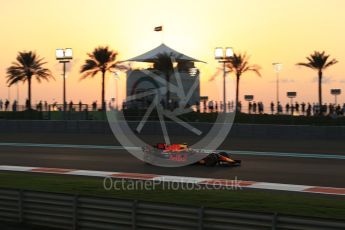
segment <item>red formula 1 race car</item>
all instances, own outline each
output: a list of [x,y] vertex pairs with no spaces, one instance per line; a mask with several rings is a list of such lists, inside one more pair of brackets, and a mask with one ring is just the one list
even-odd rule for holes
[[165,144],[158,144],[153,147],[149,146],[143,148],[144,154],[144,160],[148,163],[152,163],[155,158],[159,158],[168,160],[173,161],[183,162],[187,162],[189,158],[198,154],[201,154],[205,156],[200,160],[194,164],[209,166],[214,166],[218,165],[223,166],[241,166],[241,160],[235,160],[231,158],[229,153],[224,152],[210,151],[206,152],[201,150],[196,150],[191,148],[186,144],[173,144],[169,145]]

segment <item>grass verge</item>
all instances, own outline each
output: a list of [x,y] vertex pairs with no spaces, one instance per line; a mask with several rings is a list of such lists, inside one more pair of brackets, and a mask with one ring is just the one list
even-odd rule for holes
[[297,215],[330,218],[345,219],[345,201],[344,197],[338,196],[329,196],[310,194],[257,190],[217,190],[213,189],[189,190],[180,190],[163,188],[163,186],[144,188],[131,189],[131,183],[123,184],[124,188],[119,190],[113,189],[109,191],[105,190],[103,184],[103,178],[95,178],[87,177],[55,175],[49,174],[0,172],[0,187],[52,192],[70,193],[84,195],[89,195],[149,201],[201,206],[210,207],[224,208],[240,210],[270,212],[274,212]]

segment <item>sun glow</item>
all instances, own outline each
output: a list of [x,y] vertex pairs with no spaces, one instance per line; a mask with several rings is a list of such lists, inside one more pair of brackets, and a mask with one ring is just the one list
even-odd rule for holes
[[[54,100],[61,101],[62,91],[61,67],[55,59],[55,49],[61,47],[72,47],[74,59],[68,72],[67,100],[91,102],[100,99],[100,80],[97,76],[93,79],[80,81],[79,69],[90,52],[99,45],[107,45],[119,52],[118,59],[124,60],[148,51],[163,42],[174,49],[206,62],[197,66],[201,71],[201,93],[217,100],[221,100],[213,88],[222,77],[217,77],[212,83],[208,80],[217,70],[218,64],[214,57],[214,47],[233,47],[234,52],[247,52],[250,56],[250,63],[261,65],[263,78],[259,78],[252,74],[244,75],[241,81],[240,98],[247,94],[253,94],[258,101],[271,102],[275,97],[275,73],[271,66],[274,61],[278,60],[285,66],[280,73],[282,82],[281,87],[283,102],[289,101],[285,95],[287,91],[298,91],[297,101],[316,101],[317,97],[316,73],[307,69],[296,67],[295,63],[302,61],[315,50],[324,50],[340,62],[325,72],[324,96],[327,103],[334,100],[328,90],[332,88],[344,88],[345,33],[342,29],[345,17],[342,11],[345,7],[345,1],[339,0],[324,1],[320,0],[282,0],[278,2],[274,0],[261,1],[257,0],[234,1],[222,0],[215,1],[207,0],[194,1],[176,0],[172,3],[167,1],[153,0],[144,1],[134,0],[109,0],[93,1],[44,0],[26,1],[13,0],[15,1],[4,1],[0,10],[0,19],[4,22],[1,26],[2,35],[0,46],[1,50],[0,59],[0,98],[15,97],[16,88],[6,89],[6,68],[14,61],[18,51],[34,50],[48,62],[47,66],[53,73],[57,80],[33,85],[33,102],[44,100],[50,101]],[[21,104],[26,96],[27,86],[20,84]],[[119,87],[125,87],[125,74],[120,73],[121,82]],[[163,25],[163,32],[154,32],[154,27]],[[228,84],[233,84],[233,75],[228,75],[227,80]],[[113,76],[109,72],[108,80]],[[344,103],[339,97],[339,102]]]

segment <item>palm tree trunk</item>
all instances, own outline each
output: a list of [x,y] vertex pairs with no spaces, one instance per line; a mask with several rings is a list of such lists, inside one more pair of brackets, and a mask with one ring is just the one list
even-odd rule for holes
[[26,109],[31,110],[32,106],[31,105],[31,96],[32,98],[31,91],[31,77],[28,77],[28,108]]
[[318,75],[318,92],[319,100],[320,112],[323,104],[322,103],[322,72],[323,71],[319,70]]
[[237,112],[238,109],[239,95],[239,86],[240,78],[240,74],[236,74],[236,98],[235,102],[236,100],[235,106]]
[[102,111],[105,111],[105,71],[102,71],[102,93],[101,97],[102,99],[101,98],[102,107]]

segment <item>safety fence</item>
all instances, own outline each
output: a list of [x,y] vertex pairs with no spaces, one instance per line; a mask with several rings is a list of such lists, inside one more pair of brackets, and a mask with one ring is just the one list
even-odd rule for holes
[[[246,104],[239,107],[238,111],[242,113],[253,114],[287,115],[300,116],[306,116],[319,115],[319,107],[315,104],[310,105],[308,104],[287,104],[277,112],[276,106],[264,105],[261,103],[261,107]],[[102,111],[102,104],[75,104],[67,103],[64,108],[64,104],[53,104],[39,103],[32,105],[31,108],[39,112],[54,112],[54,113],[66,111],[72,113],[81,113]],[[213,106],[201,104],[198,106],[192,106],[189,108],[193,111],[203,113],[219,113],[225,111],[220,101]],[[329,104],[324,106],[323,113],[325,115],[336,113],[339,116],[345,116],[345,105],[339,105]],[[119,105],[106,104],[106,110],[109,111],[117,110],[121,111],[132,110],[136,111],[139,110],[147,110],[150,105],[143,106],[127,107],[123,104]],[[5,105],[0,103],[0,112],[19,112],[28,110],[28,106],[24,105],[11,104]],[[233,103],[228,102],[226,109],[227,112],[234,112],[235,110]],[[172,110],[176,109],[176,107],[170,107],[166,109]]]
[[85,230],[136,229],[147,229],[156,230],[160,229],[177,230],[224,230],[239,229],[253,230],[270,229],[293,230],[301,229],[306,230],[341,230],[345,229],[345,220],[338,220],[293,216],[282,214],[239,211],[211,208],[148,202],[132,200],[125,200],[102,197],[96,197],[22,190],[12,189],[0,189],[0,221],[20,223],[39,226],[70,230],[74,230],[78,229]]

